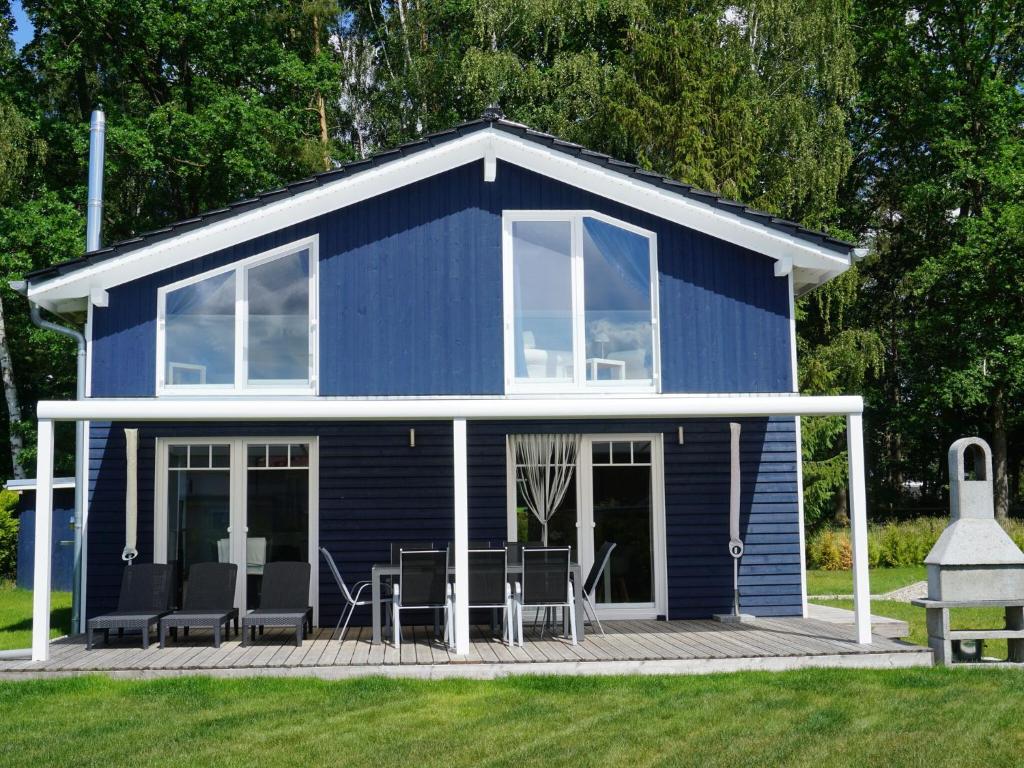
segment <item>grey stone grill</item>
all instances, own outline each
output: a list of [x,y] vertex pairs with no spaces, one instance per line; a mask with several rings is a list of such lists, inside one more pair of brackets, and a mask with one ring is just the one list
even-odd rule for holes
[[953,442],[948,452],[950,487],[951,521],[925,559],[928,577],[928,598],[933,601],[1024,600],[1024,555],[995,519],[994,513],[991,451],[985,441],[975,437],[966,437]]

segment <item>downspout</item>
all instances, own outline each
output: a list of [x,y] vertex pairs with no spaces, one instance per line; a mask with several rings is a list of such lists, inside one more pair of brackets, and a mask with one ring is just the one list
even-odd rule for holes
[[[80,632],[81,604],[81,584],[83,541],[84,506],[86,479],[86,421],[76,421],[74,543],[72,589],[72,601],[71,634]],[[60,325],[43,318],[40,307],[29,299],[30,315],[33,323],[38,327],[70,337],[77,342],[76,399],[81,400],[85,398],[86,366],[86,344],[84,335],[76,329]]]
[[[83,611],[82,598],[83,538],[87,475],[87,422],[79,420],[76,424],[75,459],[75,496],[71,634],[81,632]],[[91,115],[90,128],[86,238],[86,253],[99,250],[102,218],[104,157],[105,151],[105,116],[102,109],[94,109]],[[43,318],[40,307],[29,299],[31,320],[36,326],[74,339],[77,345],[76,400],[84,400],[86,395],[86,341],[84,335],[76,329],[60,325]]]

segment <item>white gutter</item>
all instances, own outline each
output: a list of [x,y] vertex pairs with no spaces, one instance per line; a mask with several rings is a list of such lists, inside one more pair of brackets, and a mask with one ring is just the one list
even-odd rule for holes
[[543,418],[556,419],[684,417],[744,417],[842,415],[863,413],[863,399],[858,396],[734,395],[689,396],[679,395],[637,396],[611,396],[584,398],[410,398],[373,400],[340,398],[199,400],[179,399],[91,399],[83,401],[40,401],[37,407],[37,418],[56,421],[86,420],[107,421],[190,421],[394,420],[447,420],[458,419],[493,420]]

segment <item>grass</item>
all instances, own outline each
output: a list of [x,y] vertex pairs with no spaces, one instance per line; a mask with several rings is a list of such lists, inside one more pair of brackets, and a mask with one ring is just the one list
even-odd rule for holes
[[97,677],[0,683],[0,765],[49,765],[104,766],[112,764],[196,766],[261,765],[339,765],[408,766],[413,756],[416,766],[486,765],[491,766],[804,766],[1019,766],[1024,744],[1019,712],[1024,674],[1013,670],[819,670],[682,677],[517,677],[494,681],[415,681],[369,678],[334,683],[305,679],[236,679],[182,678],[153,681],[121,681]]
[[[883,594],[927,578],[925,566],[920,566],[871,569],[869,573],[871,594]],[[852,571],[807,570],[807,587],[808,595],[852,594]]]
[[[30,647],[31,641],[32,591],[16,588],[12,582],[4,581],[0,583],[0,650],[19,649]],[[68,633],[71,619],[71,592],[53,592],[51,598],[51,637],[58,637]]]
[[[925,609],[904,602],[871,600],[872,614],[907,621],[911,634],[904,640],[927,646],[927,634]],[[949,611],[952,629],[995,629],[1004,627],[1004,611],[999,608],[960,608]],[[1005,640],[986,640],[984,647],[984,656],[1006,659],[1007,649]],[[853,610],[853,600],[813,600],[816,604],[828,605]]]

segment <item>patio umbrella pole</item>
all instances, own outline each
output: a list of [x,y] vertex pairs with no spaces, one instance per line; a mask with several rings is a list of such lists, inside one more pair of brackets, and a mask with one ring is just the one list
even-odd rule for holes
[[739,623],[752,622],[755,618],[749,614],[743,614],[740,610],[740,597],[738,581],[739,562],[744,550],[744,545],[740,535],[740,499],[741,487],[740,464],[740,441],[741,427],[739,423],[731,422],[730,430],[730,530],[729,553],[733,560],[733,601],[731,614],[714,614],[714,620],[726,623]]

